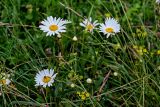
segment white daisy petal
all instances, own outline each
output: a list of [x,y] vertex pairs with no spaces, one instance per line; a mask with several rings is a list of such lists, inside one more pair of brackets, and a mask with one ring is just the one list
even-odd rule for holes
[[55,24],[58,24],[59,23],[61,19],[59,17],[55,22]]
[[62,32],[66,32],[66,30],[59,30]]
[[41,24],[44,24],[42,25],[46,26],[50,25],[48,21],[46,20],[42,21]]
[[93,24],[94,25],[95,24],[99,24],[97,23],[98,21],[99,20],[95,20]]
[[50,32],[49,32],[45,35],[48,36],[50,35]]
[[80,23],[80,26],[85,27],[87,26],[83,23]]
[[159,5],[160,1],[160,0],[156,0],[156,4],[157,2]]
[[52,22],[51,17],[53,16],[49,16],[48,18],[47,16],[47,21],[48,21],[50,25]]
[[55,78],[58,73],[57,73],[53,75],[53,80]]

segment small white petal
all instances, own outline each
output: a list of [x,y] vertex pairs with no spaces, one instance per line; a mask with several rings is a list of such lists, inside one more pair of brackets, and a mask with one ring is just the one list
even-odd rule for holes
[[86,25],[82,23],[80,23],[80,26],[85,27],[86,27]]
[[156,4],[157,2],[159,5],[160,1],[160,0],[156,0]]

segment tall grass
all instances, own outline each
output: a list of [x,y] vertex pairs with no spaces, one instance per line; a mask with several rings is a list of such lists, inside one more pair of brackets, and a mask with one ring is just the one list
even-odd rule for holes
[[[45,106],[68,107],[91,106],[95,107],[124,106],[138,106],[142,107],[153,106],[160,106],[160,100],[159,63],[160,59],[157,53],[159,49],[159,39],[157,33],[159,30],[159,9],[158,4],[155,4],[155,1],[147,0],[76,0],[64,0],[60,1],[52,0],[4,0],[0,2],[0,64],[0,72],[6,72],[11,74],[12,80],[12,84],[4,87],[0,87],[0,91],[1,95],[0,104],[2,107],[13,106]],[[83,28],[78,25],[84,18],[91,17],[97,20],[102,24],[107,15],[108,14],[117,19],[121,26],[121,32],[107,39],[104,35],[96,31],[92,34],[85,32]],[[67,33],[62,34],[62,38],[57,38],[56,36],[46,37],[45,34],[40,31],[38,27],[41,21],[50,15],[56,17],[62,17],[72,21],[72,24],[67,26]],[[47,88],[36,88],[34,80],[35,74],[40,70],[41,70],[46,68],[53,68],[58,74],[54,86]],[[87,92],[91,94],[86,100],[82,100],[76,93],[79,92]],[[141,56],[133,46],[141,46],[148,51],[143,53]],[[85,80],[90,77],[94,82],[91,84],[87,84]],[[78,41],[73,41],[72,38],[77,35]],[[106,83],[103,81],[107,74],[109,74]],[[105,85],[99,94],[99,90],[104,82]],[[72,83],[76,84],[74,88],[69,85]],[[117,77],[113,74],[117,72]]]

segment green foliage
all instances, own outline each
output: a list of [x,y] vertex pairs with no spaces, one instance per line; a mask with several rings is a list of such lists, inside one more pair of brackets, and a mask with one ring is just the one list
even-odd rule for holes
[[[159,35],[157,30],[159,26],[159,5],[150,0],[0,0],[0,72],[3,72],[11,74],[12,81],[11,85],[7,87],[3,86],[0,87],[0,106],[4,107],[9,106],[31,107],[36,106],[46,106],[44,105],[59,107],[83,107],[91,106],[95,107],[126,106],[160,106],[160,84],[159,80],[160,60]],[[84,31],[85,30],[78,25],[83,19],[79,16],[86,17],[91,17],[102,23],[108,14],[118,20],[121,26],[121,32],[112,37],[107,38],[97,31],[92,34]],[[55,36],[47,37],[38,27],[41,21],[48,16],[61,17],[72,21],[72,24],[67,25],[67,32],[62,34],[61,39]],[[47,68],[53,68],[58,75],[52,87],[43,88],[34,86],[35,84],[34,78],[37,72]],[[107,81],[101,92],[98,93],[106,75],[111,72]],[[77,92],[84,93],[89,93],[88,97],[84,94],[85,98],[77,94]],[[93,82],[90,84],[86,83],[87,78],[91,78]],[[73,42],[72,37],[77,36],[78,40]],[[71,88],[71,84],[76,85]],[[115,71],[118,75],[114,75]]]

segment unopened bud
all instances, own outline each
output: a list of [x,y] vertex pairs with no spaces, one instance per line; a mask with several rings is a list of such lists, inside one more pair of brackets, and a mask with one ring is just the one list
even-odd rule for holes
[[78,40],[76,36],[74,36],[72,40],[75,41],[77,41]]
[[91,82],[92,84],[92,79],[89,78],[85,81],[90,84]]

